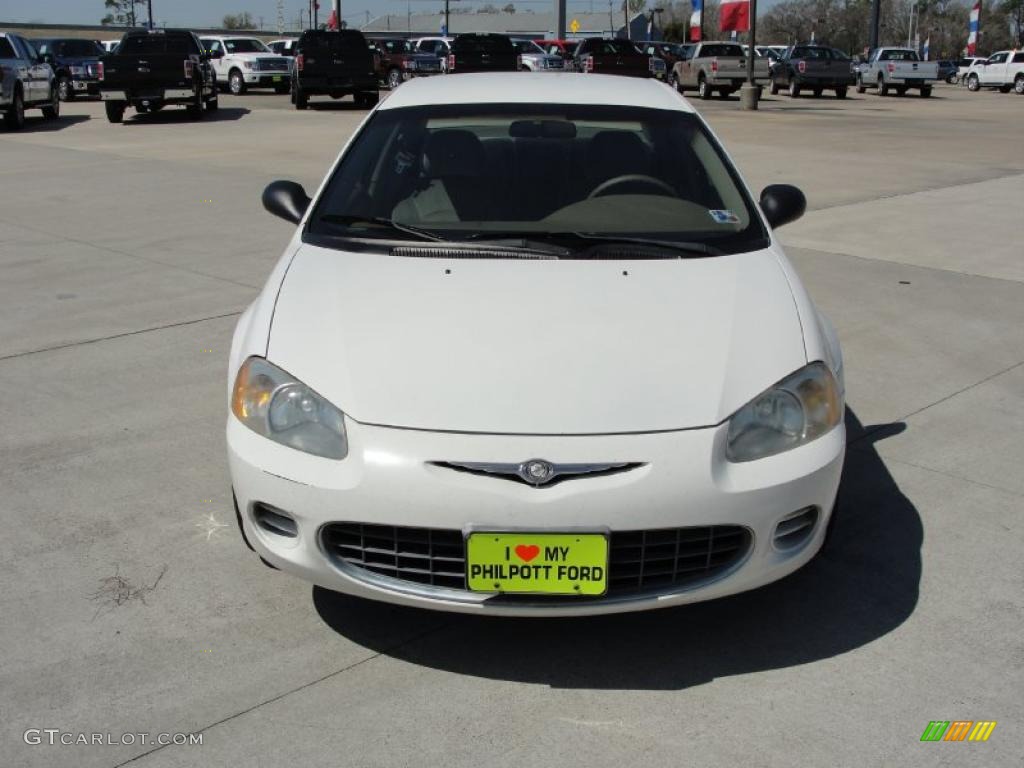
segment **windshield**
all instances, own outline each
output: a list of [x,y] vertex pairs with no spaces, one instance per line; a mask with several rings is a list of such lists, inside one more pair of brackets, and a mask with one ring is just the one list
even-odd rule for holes
[[269,53],[271,52],[263,42],[257,39],[225,39],[224,46],[229,53]]
[[66,40],[62,41],[56,41],[51,45],[51,50],[56,52],[57,56],[68,57],[97,57],[102,55],[103,51],[95,42],[88,40]]
[[387,40],[380,40],[376,41],[378,45],[389,53],[410,53],[416,50],[412,43],[406,40],[398,40],[391,39]]
[[484,239],[490,236],[536,238],[562,232],[704,243],[721,252],[741,252],[767,246],[761,221],[720,148],[695,115],[672,110],[593,105],[492,104],[488,105],[434,105],[377,111],[362,130],[330,179],[309,220],[308,232],[324,236],[395,239],[395,229],[380,226],[382,221],[413,228],[445,240]]
[[536,43],[530,40],[513,40],[513,44],[519,53],[524,54],[543,54],[544,50]]

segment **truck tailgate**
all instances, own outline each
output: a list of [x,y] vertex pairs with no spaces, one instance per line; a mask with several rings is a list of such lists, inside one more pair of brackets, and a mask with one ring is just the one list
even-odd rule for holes
[[137,95],[156,95],[164,89],[193,89],[193,80],[190,67],[199,65],[186,54],[176,54],[152,54],[143,56],[109,55],[102,58],[103,68],[103,78],[100,84],[102,90],[128,90]]

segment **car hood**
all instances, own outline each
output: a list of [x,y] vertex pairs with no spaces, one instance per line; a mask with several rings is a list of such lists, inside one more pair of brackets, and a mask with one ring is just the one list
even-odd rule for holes
[[807,361],[794,297],[775,253],[769,250],[723,257],[643,261],[519,260],[417,258],[337,251],[304,244],[294,257],[280,288],[268,341],[267,358],[307,384],[359,422],[418,429],[511,434],[604,434],[693,428],[718,424],[751,398]]

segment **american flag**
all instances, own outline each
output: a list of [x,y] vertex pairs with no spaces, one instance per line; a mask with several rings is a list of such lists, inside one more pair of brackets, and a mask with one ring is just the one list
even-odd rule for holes
[[977,40],[979,29],[981,5],[981,0],[977,0],[971,10],[969,18],[969,34],[967,46],[967,56],[975,56],[977,49]]
[[690,20],[690,40],[698,43],[701,39],[701,33],[703,10],[703,0],[692,0],[692,12]]

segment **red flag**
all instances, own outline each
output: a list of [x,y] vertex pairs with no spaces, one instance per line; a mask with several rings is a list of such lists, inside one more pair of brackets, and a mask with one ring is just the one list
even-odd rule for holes
[[734,31],[741,32],[749,30],[750,22],[749,12],[750,8],[748,0],[726,0],[720,4],[720,31]]
[[326,29],[331,30],[338,30],[338,26],[337,15],[333,9],[326,23]]

